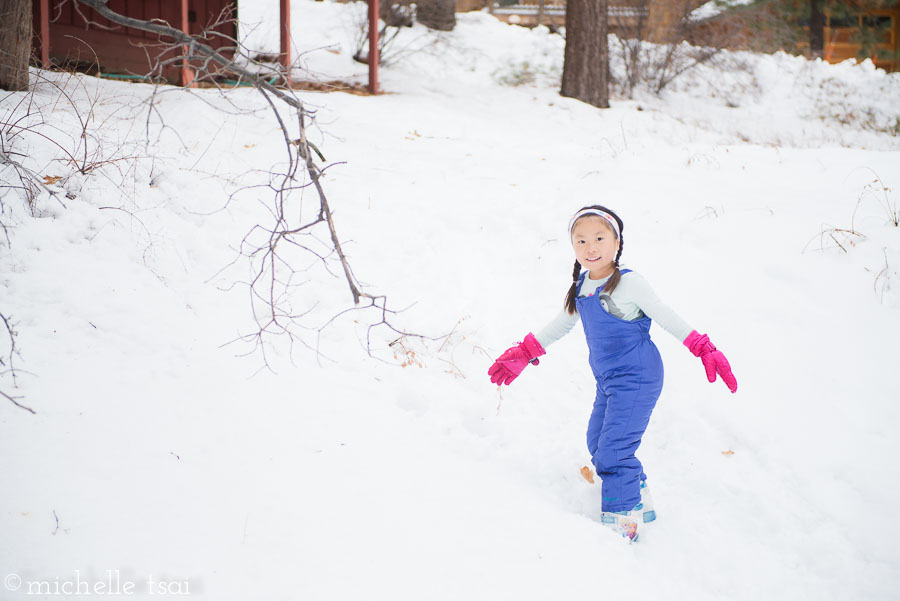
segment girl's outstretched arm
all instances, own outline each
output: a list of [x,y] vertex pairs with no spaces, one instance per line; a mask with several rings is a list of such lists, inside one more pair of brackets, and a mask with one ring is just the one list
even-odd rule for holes
[[652,319],[654,323],[660,326],[680,341],[683,342],[687,335],[694,329],[677,314],[674,310],[661,300],[645,278],[639,274],[632,271],[623,275],[614,297],[621,296],[629,303],[636,305],[644,314]]
[[729,363],[722,352],[718,350],[709,340],[708,336],[700,334],[690,326],[659,298],[644,278],[638,274],[632,272],[623,276],[620,286],[623,295],[627,294],[633,302],[637,304],[644,313],[682,342],[696,356],[700,358],[706,370],[708,381],[714,383],[718,374],[732,393],[737,391],[737,383]]
[[522,342],[504,352],[494,363],[489,370],[491,382],[499,385],[511,383],[524,369],[528,363],[539,364],[537,357],[546,354],[545,347],[566,335],[573,327],[578,318],[577,314],[571,315],[564,309],[536,335],[529,333]]

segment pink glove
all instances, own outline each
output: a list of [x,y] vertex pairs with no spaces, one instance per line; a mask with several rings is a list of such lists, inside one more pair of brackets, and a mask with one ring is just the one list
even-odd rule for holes
[[530,332],[523,341],[505,351],[492,365],[488,372],[491,378],[491,382],[500,385],[504,384],[509,385],[523,370],[529,362],[539,364],[537,357],[544,355],[546,352],[534,336]]
[[710,342],[707,335],[701,335],[696,331],[692,331],[686,338],[683,343],[694,355],[700,358],[706,370],[709,383],[715,382],[717,373],[732,393],[737,391],[737,383],[729,363],[722,352],[717,350],[715,346]]

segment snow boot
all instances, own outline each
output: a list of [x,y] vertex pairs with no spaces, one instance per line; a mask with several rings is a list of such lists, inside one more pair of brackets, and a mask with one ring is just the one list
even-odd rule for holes
[[656,520],[656,514],[649,488],[646,481],[642,481],[640,487],[641,500],[632,510],[616,512],[601,512],[601,522],[615,531],[630,542],[635,542],[638,538],[638,525],[652,522]]
[[637,541],[638,537],[638,526],[641,519],[640,512],[636,510],[631,511],[611,512],[601,512],[601,522],[619,534],[630,543]]
[[646,480],[641,481],[640,488],[641,500],[639,504],[632,510],[640,513],[640,521],[643,523],[649,523],[655,521],[657,516],[654,508],[651,494],[646,482]]

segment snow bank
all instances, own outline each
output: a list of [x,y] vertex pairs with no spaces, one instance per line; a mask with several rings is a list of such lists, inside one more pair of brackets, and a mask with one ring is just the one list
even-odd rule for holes
[[[785,56],[739,55],[750,70],[732,74],[704,66],[659,96],[616,101],[605,112],[557,95],[563,41],[544,29],[524,30],[477,13],[461,15],[455,32],[437,35],[412,27],[399,41],[422,46],[382,73],[385,95],[302,94],[317,111],[316,143],[331,163],[325,183],[353,269],[370,292],[389,294],[398,328],[447,339],[428,341],[374,329],[370,360],[364,342],[373,313],[349,313],[312,339],[322,355],[282,342],[270,347],[268,372],[247,346],[226,344],[252,327],[246,290],[248,267],[235,250],[253,225],[265,219],[264,192],[232,194],[282,158],[283,144],[262,100],[249,91],[166,90],[148,122],[151,87],[43,73],[74,96],[71,106],[46,82],[35,96],[47,132],[69,152],[80,148],[77,111],[94,119],[90,147],[122,159],[81,174],[58,146],[35,134],[9,142],[36,175],[64,177],[29,211],[9,189],[2,202],[10,242],[0,252],[0,311],[17,325],[18,387],[4,374],[0,387],[37,411],[33,416],[0,398],[0,468],[6,492],[0,504],[2,598],[27,599],[28,587],[118,578],[135,586],[131,599],[184,593],[206,599],[534,599],[604,596],[635,599],[885,599],[900,580],[895,549],[900,523],[881,502],[899,495],[896,384],[900,231],[887,217],[897,206],[897,137],[883,127],[898,103],[897,78],[862,64],[825,65]],[[652,331],[666,363],[667,385],[640,450],[661,517],[630,547],[598,523],[599,487],[582,480],[583,434],[594,393],[583,341],[576,330],[508,389],[491,387],[485,374],[494,356],[556,313],[568,284],[572,260],[564,225],[577,207],[597,200],[616,208],[626,221],[624,261],[649,279],[664,299],[728,354],[741,386],[736,396],[705,381],[701,365],[664,331]],[[300,74],[364,82],[365,67],[352,61],[345,24],[358,6],[295,1],[292,19]],[[313,270],[298,299],[319,301],[311,328],[351,303],[342,281]],[[263,22],[246,40],[254,49],[270,50],[274,1],[241,6],[244,23]],[[503,77],[529,63],[532,83],[510,86]],[[22,93],[0,99],[0,115],[15,112]],[[815,112],[840,100],[841,119]],[[874,127],[859,120],[871,108]]]

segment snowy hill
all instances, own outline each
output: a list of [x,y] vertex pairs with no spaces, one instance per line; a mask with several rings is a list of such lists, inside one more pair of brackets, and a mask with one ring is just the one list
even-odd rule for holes
[[[4,123],[36,106],[22,122],[58,141],[5,128],[3,138],[38,176],[63,177],[29,209],[9,189],[2,199],[6,234],[0,237],[0,312],[15,323],[18,377],[2,374],[0,388],[37,412],[33,415],[0,398],[0,467],[5,493],[0,501],[0,599],[62,598],[67,586],[103,584],[114,599],[184,596],[220,601],[258,599],[627,599],[706,600],[889,599],[898,596],[900,523],[888,503],[900,495],[897,371],[900,331],[900,229],[888,221],[898,208],[900,75],[876,71],[870,63],[830,65],[787,56],[728,55],[746,66],[738,73],[708,66],[683,76],[658,97],[641,90],[603,111],[557,95],[564,40],[544,29],[525,30],[478,13],[460,15],[456,31],[438,36],[415,26],[397,39],[409,52],[381,72],[384,95],[300,93],[316,110],[315,142],[329,160],[325,184],[353,270],[371,293],[388,295],[395,327],[438,339],[402,338],[384,326],[372,330],[370,358],[365,337],[378,312],[349,312],[318,332],[329,317],[353,305],[344,281],[310,264],[293,302],[311,309],[303,342],[271,341],[267,370],[251,344],[229,342],[254,330],[246,286],[250,266],[237,250],[250,229],[267,218],[264,189],[236,190],[266,180],[265,170],[282,159],[284,143],[263,99],[250,90],[165,90],[148,119],[152,87],[42,72],[30,106],[18,92],[0,99]],[[556,314],[568,285],[573,257],[564,226],[576,208],[597,201],[616,209],[625,221],[623,261],[646,276],[665,300],[728,355],[740,385],[737,395],[707,383],[700,362],[660,328],[651,331],[665,361],[667,383],[639,453],[653,487],[659,518],[629,547],[599,523],[599,484],[587,484],[578,471],[590,462],[582,439],[595,392],[579,328],[501,392],[485,375],[494,357]],[[363,82],[366,67],[351,60],[355,5],[296,1],[292,18],[299,76]],[[250,48],[273,51],[275,2],[241,6]],[[82,175],[66,156],[84,140],[104,163]],[[80,117],[90,117],[91,135],[83,139]]]

